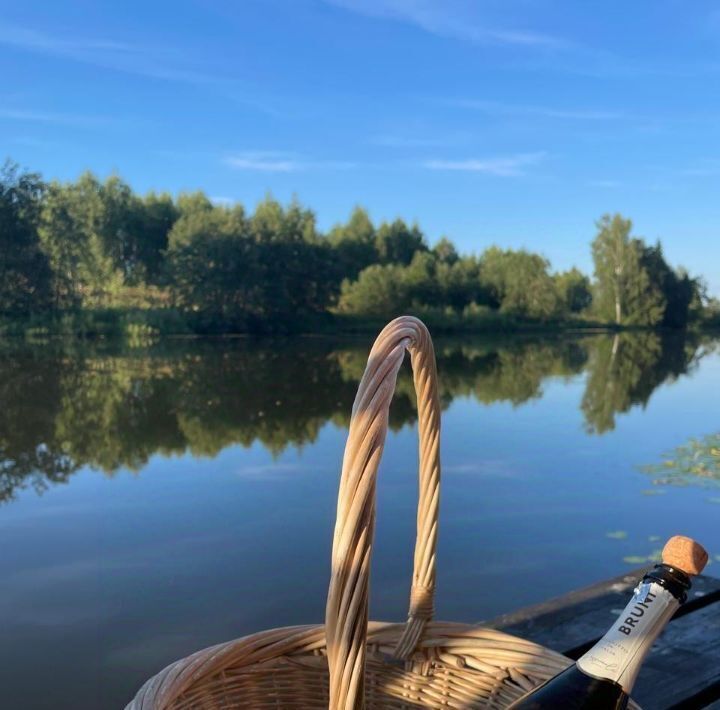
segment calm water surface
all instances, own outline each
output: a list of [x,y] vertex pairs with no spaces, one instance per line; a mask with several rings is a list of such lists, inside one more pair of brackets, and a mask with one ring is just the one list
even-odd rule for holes
[[[3,345],[0,351],[0,683],[3,709],[70,708],[77,710],[123,707],[143,681],[169,662],[204,646],[273,626],[322,621],[338,478],[350,408],[371,339],[348,342],[311,339],[254,342],[245,340],[164,342],[131,349],[96,345]],[[436,341],[442,389],[444,462],[438,566],[438,619],[479,621],[637,566],[656,554],[662,539],[678,531],[698,537],[720,561],[720,462],[717,436],[720,350],[712,340],[642,334],[569,338],[459,339]],[[372,587],[372,617],[400,620],[405,617],[411,567],[416,497],[416,431],[410,375],[401,376],[378,487],[379,507]]]

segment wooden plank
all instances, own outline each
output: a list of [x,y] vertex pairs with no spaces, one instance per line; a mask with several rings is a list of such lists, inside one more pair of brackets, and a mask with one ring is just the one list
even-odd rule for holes
[[[680,710],[705,707],[720,697],[720,579],[701,576],[695,578],[688,602],[673,620],[656,644],[641,672],[634,696],[646,709],[676,707]],[[645,569],[640,569],[519,611],[504,615],[483,623],[533,641],[575,658],[604,633],[624,606]],[[693,696],[699,699],[694,705]]]
[[697,694],[688,697],[670,707],[666,710],[696,710],[699,708],[720,710],[720,700],[716,699],[720,697],[720,680],[704,688]]
[[[554,650],[571,655],[573,650],[599,637],[605,633],[614,619],[626,605],[634,588],[648,568],[642,568],[547,601],[483,622],[484,625],[532,640]],[[720,580],[700,575],[694,580],[688,603],[689,609],[709,595],[720,596]]]
[[[649,710],[653,708],[669,708],[685,702],[689,698],[697,695],[720,679],[720,601],[671,622],[657,642],[643,665],[633,696],[640,705]],[[704,702],[693,707],[706,707],[708,703]],[[709,701],[718,699],[717,688],[714,698]]]
[[604,633],[612,621],[611,610],[620,610],[624,607],[634,587],[645,572],[644,568],[546,601],[481,623],[487,626],[499,629],[511,634],[532,640],[542,645],[562,653]]

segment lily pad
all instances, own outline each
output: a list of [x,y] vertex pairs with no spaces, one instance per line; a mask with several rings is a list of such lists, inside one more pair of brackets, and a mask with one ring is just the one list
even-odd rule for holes
[[621,530],[617,531],[611,531],[606,533],[605,535],[607,538],[616,539],[620,540],[628,538],[628,532]]
[[630,564],[639,565],[648,562],[648,557],[646,556],[631,555],[623,557],[623,562]]
[[654,482],[659,484],[686,485],[690,483],[705,485],[717,485],[720,481],[720,432],[699,438],[692,438],[672,451],[664,453],[661,462],[640,467],[641,470],[657,477]]

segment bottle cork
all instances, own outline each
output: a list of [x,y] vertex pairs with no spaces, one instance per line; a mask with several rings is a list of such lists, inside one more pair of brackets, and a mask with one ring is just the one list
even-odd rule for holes
[[669,539],[662,551],[662,563],[679,569],[691,576],[700,574],[707,563],[708,559],[708,554],[704,548],[698,543],[690,538],[678,535]]

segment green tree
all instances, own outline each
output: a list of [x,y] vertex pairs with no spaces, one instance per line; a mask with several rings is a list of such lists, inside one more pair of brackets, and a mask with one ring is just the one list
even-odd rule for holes
[[180,218],[190,214],[204,211],[209,212],[214,209],[215,205],[204,192],[200,190],[189,192],[181,192],[176,199],[176,207]]
[[480,262],[480,273],[483,284],[489,289],[493,299],[501,312],[522,317],[539,318],[550,318],[558,315],[562,306],[552,277],[549,273],[549,262],[542,256],[525,251],[503,250],[497,247],[491,247],[483,253]]
[[170,194],[150,192],[142,200],[140,207],[140,222],[139,237],[137,247],[137,258],[144,270],[144,278],[151,283],[156,283],[163,272],[164,258],[168,245],[168,236],[179,216],[179,212]]
[[655,246],[641,245],[641,252],[640,261],[643,268],[647,271],[649,280],[661,291],[664,301],[664,309],[661,320],[661,325],[672,328],[684,328],[692,318],[696,318],[701,309],[705,291],[704,284],[701,279],[693,279],[685,269],[673,269],[665,260],[662,247],[659,241]]
[[346,223],[335,226],[326,237],[318,231],[314,213],[295,199],[285,206],[269,195],[248,215],[240,204],[217,206],[203,192],[183,193],[175,201],[168,193],[139,196],[116,174],[102,181],[87,171],[74,182],[43,184],[37,175],[22,172],[8,162],[0,175],[0,312],[26,314],[34,310],[105,305],[164,304],[169,293],[188,313],[204,313],[221,328],[229,327],[230,313],[237,323],[290,323],[297,315],[326,313],[336,305],[340,311],[389,315],[414,306],[465,314],[468,323],[493,309],[517,318],[546,319],[585,311],[592,306],[597,316],[620,325],[682,327],[695,320],[707,325],[717,321],[703,281],[669,265],[659,243],[651,247],[632,235],[632,223],[618,214],[602,216],[592,248],[596,276],[591,290],[588,279],[576,269],[553,275],[545,257],[523,250],[488,249],[480,258],[461,255],[446,236],[429,249],[421,229],[397,219],[376,229],[366,210],[356,206]]
[[44,186],[39,175],[21,171],[17,165],[8,161],[0,169],[0,313],[23,315],[48,308],[51,302],[51,270],[46,256],[42,250],[37,230],[38,217]]
[[328,275],[333,267],[331,247],[316,232],[314,214],[294,201],[286,208],[272,198],[267,198],[259,204],[254,214],[247,218],[239,204],[231,208],[214,206],[204,196],[196,194],[178,201],[180,215],[169,236],[168,267],[173,293],[178,304],[193,313],[205,313],[207,322],[222,329],[242,327],[250,323],[257,328],[262,320],[267,324],[287,325],[298,315],[323,312],[330,304],[336,284]]
[[204,193],[199,192],[181,194],[178,198],[176,205],[178,217],[174,222],[167,238],[167,249],[176,250],[191,243],[198,238],[209,236],[217,237],[226,236],[250,235],[250,230],[244,208],[238,203],[232,206],[215,206]]
[[401,277],[407,298],[412,302],[418,305],[443,306],[437,275],[437,260],[432,252],[419,251],[415,253],[411,262],[408,266],[401,270]]
[[427,245],[422,233],[417,225],[410,227],[401,219],[397,219],[391,223],[384,223],[378,228],[375,240],[379,261],[383,264],[397,264],[408,265],[417,251],[427,251]]
[[490,291],[483,283],[480,276],[480,264],[477,258],[471,256],[460,258],[456,261],[441,260],[437,267],[437,277],[439,289],[441,294],[440,299],[443,305],[447,305],[459,312],[471,304],[487,305],[496,304],[492,298]]
[[103,183],[90,173],[85,173],[74,183],[51,183],[44,199],[40,229],[41,238],[55,270],[55,299],[65,305],[80,301],[89,302],[102,301],[117,294],[124,285],[135,286],[157,281],[162,271],[164,253],[168,245],[168,235],[178,215],[170,195],[150,193],[144,198],[137,197],[128,185],[115,175]]
[[269,194],[265,199],[258,203],[252,216],[249,221],[250,233],[258,243],[285,242],[301,242],[316,243],[319,239],[316,229],[316,221],[314,213],[310,210],[305,208],[294,198],[287,209]]
[[328,241],[334,252],[337,265],[337,277],[339,282],[346,278],[352,280],[356,279],[359,273],[365,268],[378,260],[378,255],[375,242],[376,237],[375,228],[366,209],[357,206],[353,211],[347,223],[335,226],[328,235]]
[[437,260],[441,263],[447,264],[451,266],[460,260],[460,257],[453,243],[446,237],[442,237],[434,247],[432,250]]
[[172,248],[168,258],[168,271],[175,303],[189,312],[202,314],[201,323],[214,329],[225,330],[243,329],[247,324],[247,316],[256,311],[256,304],[260,297],[256,275],[258,268],[256,250],[251,240],[241,235],[209,234],[198,235],[188,243]]
[[479,279],[480,268],[477,260],[471,257],[457,260],[453,263],[439,262],[433,251],[417,251],[409,265],[391,264],[375,264],[363,270],[355,282],[347,279],[343,282],[338,307],[339,312],[391,317],[406,309],[414,307],[451,308],[459,312],[472,303],[488,303],[489,295]]
[[42,210],[39,233],[58,280],[54,288],[56,299],[79,300],[85,305],[105,303],[119,292],[128,273],[123,257],[129,238],[126,238],[131,218],[122,216],[123,208],[117,205],[123,200],[128,207],[127,192],[123,186],[113,181],[108,192],[92,173],[85,173],[74,183],[51,183]]
[[259,296],[257,252],[250,234],[249,223],[242,205],[224,206],[215,205],[201,192],[181,194],[177,201],[178,217],[169,233],[166,267],[169,282],[175,303],[188,312],[199,315],[200,327],[226,331],[246,328],[248,315],[253,312]]
[[257,247],[259,265],[255,280],[260,286],[260,294],[256,310],[259,316],[268,320],[276,319],[279,323],[290,323],[298,316],[324,312],[330,305],[335,292],[335,282],[326,276],[332,272],[332,250],[325,244],[319,243],[315,244],[302,241],[287,241],[262,244]]
[[275,318],[281,322],[289,322],[298,315],[324,312],[330,304],[337,290],[337,280],[332,277],[335,268],[331,246],[317,233],[315,215],[311,210],[305,208],[295,199],[285,208],[270,196],[257,205],[256,209],[249,221],[250,234],[258,246],[258,270],[255,281],[261,285],[261,294],[256,311],[258,315],[267,319]]
[[618,325],[622,324],[627,307],[627,293],[630,268],[629,264],[633,257],[630,241],[630,233],[632,229],[632,222],[623,218],[618,213],[612,216],[604,215],[597,223],[598,232],[592,244],[592,251],[595,269],[596,290],[595,301],[597,313],[602,317],[614,320]]
[[640,326],[656,326],[662,323],[667,305],[667,301],[662,284],[648,267],[645,257],[647,247],[641,239],[632,239],[630,245],[629,258],[626,269],[627,278],[625,288],[626,311],[623,323],[627,325]]
[[399,315],[409,306],[410,302],[403,277],[403,267],[393,264],[374,264],[363,270],[356,281],[352,282],[348,280],[343,281],[338,306],[338,312],[386,317]]
[[41,216],[39,223],[39,234],[45,252],[48,256],[53,269],[52,284],[54,302],[57,308],[74,307],[82,302],[83,282],[81,275],[85,264],[89,257],[87,241],[79,231],[72,208],[69,192],[58,183],[53,182],[48,186],[43,202]]
[[666,302],[659,276],[652,267],[653,256],[641,239],[631,238],[632,222],[619,214],[603,216],[597,223],[598,232],[592,244],[592,250],[595,269],[595,308],[598,315],[619,325],[633,325],[652,326],[660,324],[664,317]]
[[590,279],[576,268],[555,275],[555,280],[564,310],[570,313],[579,313],[589,308],[592,302],[592,295]]
[[112,268],[120,272],[124,283],[137,284],[144,276],[140,257],[142,232],[141,205],[130,186],[116,175],[112,175],[101,184],[93,177],[94,186],[90,180],[86,181],[90,192],[95,199],[91,202],[92,210],[86,217],[90,222],[86,227],[97,235],[101,243],[103,254],[111,260]]

